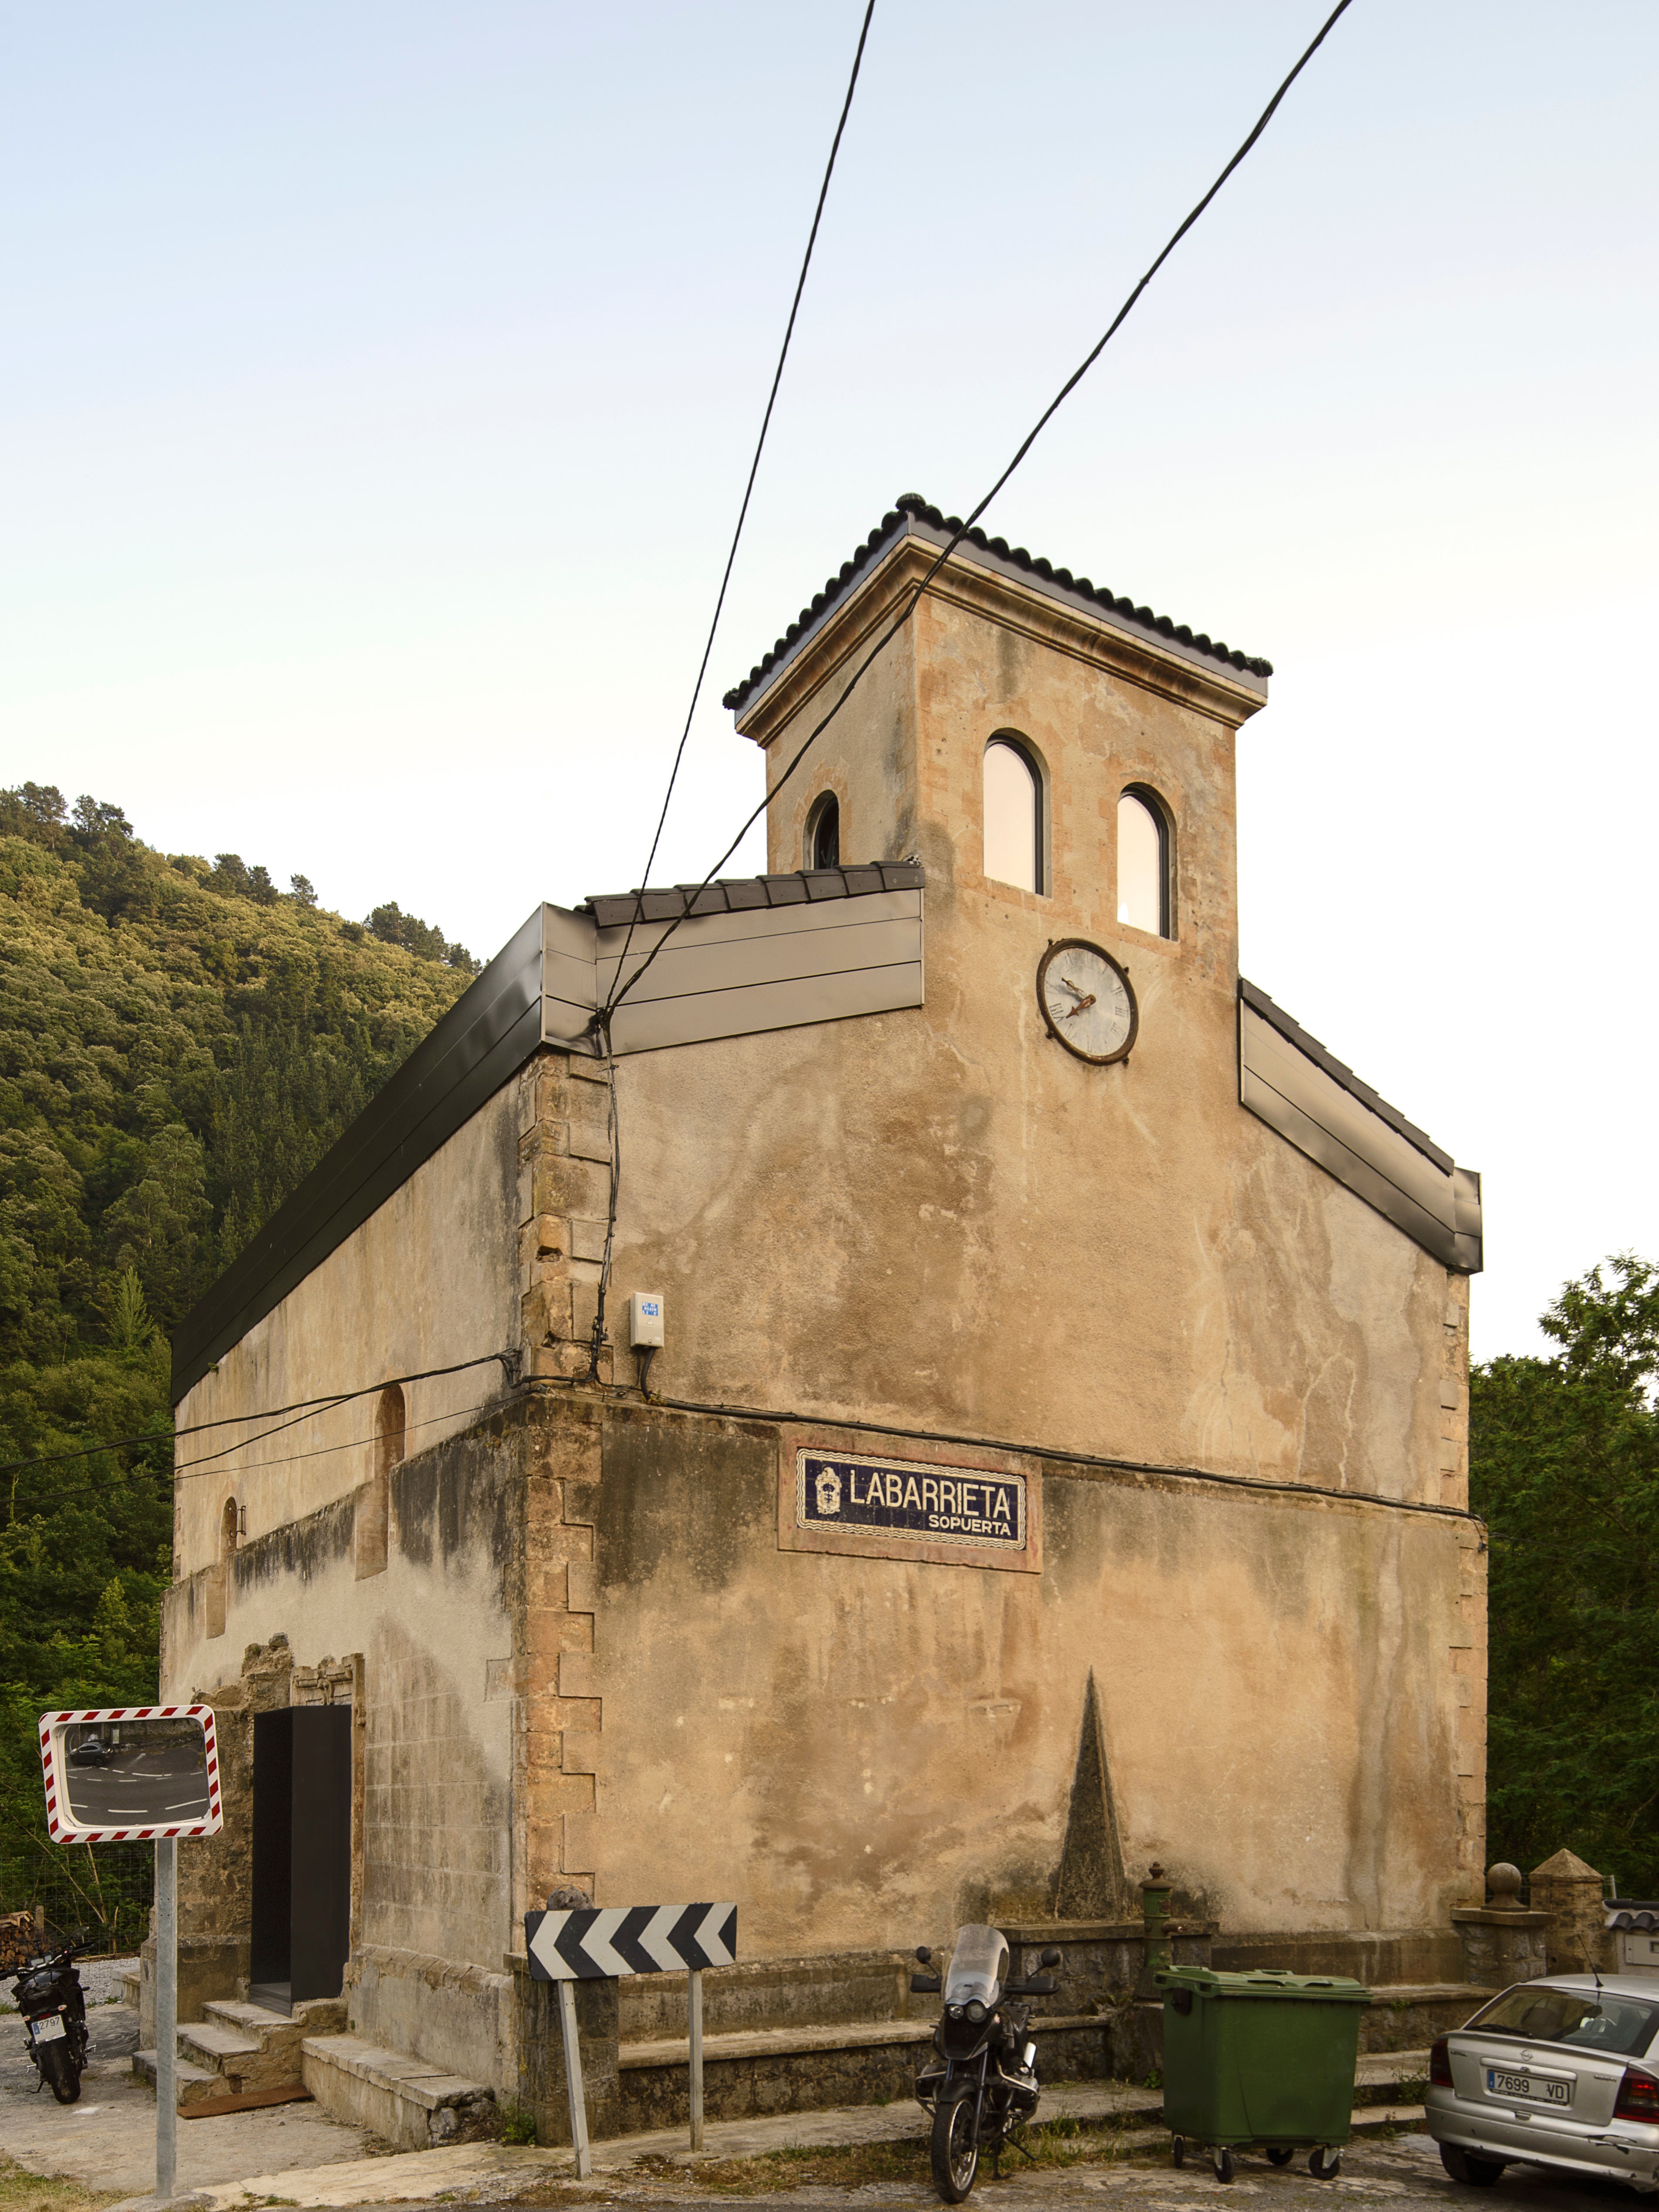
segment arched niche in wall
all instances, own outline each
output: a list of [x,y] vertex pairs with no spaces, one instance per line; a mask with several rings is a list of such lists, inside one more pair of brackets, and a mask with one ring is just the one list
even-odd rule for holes
[[226,1631],[228,1590],[233,1563],[240,1533],[240,1507],[234,1494],[224,1500],[219,1518],[216,1558],[210,1569],[205,1582],[205,1634],[210,1638],[222,1636]]
[[385,1571],[388,1561],[390,1474],[404,1455],[405,1409],[403,1390],[392,1383],[383,1389],[376,1404],[373,1468],[369,1480],[356,1492],[354,1509],[354,1564],[356,1577],[361,1580]]
[[986,744],[982,766],[983,873],[988,879],[1038,894],[1046,889],[1043,776],[1036,755],[1025,741],[1012,732],[998,732]]

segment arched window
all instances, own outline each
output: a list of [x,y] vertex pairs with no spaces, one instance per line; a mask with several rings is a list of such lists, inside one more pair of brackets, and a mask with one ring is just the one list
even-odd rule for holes
[[227,1563],[236,1551],[240,1532],[240,1509],[234,1497],[225,1499],[221,1518],[220,1559]]
[[1170,830],[1164,809],[1152,793],[1132,787],[1121,794],[1117,815],[1118,921],[1164,939],[1171,935]]
[[834,793],[824,793],[814,803],[808,817],[805,845],[805,866],[809,869],[824,869],[840,866],[839,805]]
[[386,1571],[389,1546],[389,1486],[391,1471],[404,1456],[405,1410],[402,1388],[394,1384],[384,1388],[376,1407],[374,1470],[369,1481],[358,1488],[354,1504],[354,1563],[356,1579],[367,1578]]
[[983,762],[983,872],[988,878],[1026,890],[1039,892],[1044,888],[1042,787],[1037,768],[1024,747],[1011,738],[997,736],[987,744]]

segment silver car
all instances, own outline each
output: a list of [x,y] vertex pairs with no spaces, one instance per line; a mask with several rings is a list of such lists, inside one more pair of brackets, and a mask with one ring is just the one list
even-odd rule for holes
[[1434,2042],[1425,2120],[1449,2173],[1460,2182],[1489,2187],[1510,2161],[1619,2179],[1647,2193],[1659,2184],[1659,1972],[1611,1976],[1570,1975],[1519,1984],[1502,1993],[1461,2029]]

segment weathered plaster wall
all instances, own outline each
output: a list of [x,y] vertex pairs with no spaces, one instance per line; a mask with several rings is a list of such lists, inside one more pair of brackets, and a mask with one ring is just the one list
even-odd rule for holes
[[[181,1432],[226,1419],[520,1346],[520,1082],[515,1078],[254,1328],[180,1402],[175,1416]],[[181,1437],[176,1451],[175,1572],[185,1576],[218,1559],[224,1504],[234,1498],[241,1511],[244,1543],[301,1518],[328,1500],[348,1498],[372,1472],[375,1402],[373,1395],[310,1417],[243,1422]],[[410,1454],[463,1427],[506,1389],[501,1368],[487,1364],[461,1374],[409,1385],[405,1390],[406,1449]],[[231,1613],[225,1632],[237,1646],[254,1633]]]
[[[1234,726],[1260,702],[1237,687],[1135,656],[1079,621],[967,584],[956,597],[929,599],[773,809],[773,865],[794,866],[809,805],[827,781],[844,794],[843,850],[854,858],[920,851],[927,868],[925,1009],[637,1056],[618,1064],[618,1107],[627,1151],[617,1245],[617,1287],[665,1293],[668,1343],[653,1367],[653,1389],[696,1401],[924,1426],[1440,1503],[1462,1497],[1466,1285],[1238,1104]],[[1141,1004],[1140,1036],[1129,1062],[1102,1070],[1077,1061],[1048,1036],[1034,996],[1037,961],[1054,938],[1091,937],[1127,962]],[[982,875],[981,757],[988,738],[1012,729],[1037,750],[1048,772],[1051,890],[1038,896]],[[1115,922],[1115,805],[1130,782],[1155,787],[1175,822],[1176,936],[1168,942]],[[756,721],[773,771],[831,696],[830,633]]]
[[[365,1792],[353,1849],[358,1858],[356,1940],[367,1954],[351,2001],[356,2024],[477,2079],[511,2081],[512,2007],[503,1956],[517,1946],[512,1885],[516,1639],[522,1631],[524,1473],[526,1428],[522,1407],[412,1456],[392,1473],[392,1540],[386,1571],[365,1581],[354,1576],[349,1500],[337,1500],[239,1549],[233,1565],[230,1607],[236,1642],[205,1636],[207,1569],[174,1586],[164,1606],[162,1692],[168,1698],[204,1693],[236,1712],[250,1704],[249,1685],[232,1680],[244,1645],[284,1637],[295,1677],[324,1658],[360,1654]],[[224,1836],[186,1849],[186,1936],[246,1936],[251,1761],[228,1772]],[[458,1981],[444,1961],[478,1969]]]
[[[770,1425],[620,1408],[569,1442],[591,1466],[596,1649],[584,1680],[597,1695],[595,1812],[567,1838],[604,1902],[737,1893],[745,1957],[936,1942],[963,1917],[1039,1917],[1052,1908],[1092,1673],[1125,1863],[1134,1874],[1156,1856],[1227,1930],[1432,1929],[1468,1893],[1480,1844],[1468,1831],[1462,1657],[1476,1637],[1477,1531],[1467,1522],[1354,1502],[1049,1466],[1042,1476],[1044,1571],[1040,1576],[778,1549],[779,1432]],[[903,1438],[862,1445],[903,1457]]]

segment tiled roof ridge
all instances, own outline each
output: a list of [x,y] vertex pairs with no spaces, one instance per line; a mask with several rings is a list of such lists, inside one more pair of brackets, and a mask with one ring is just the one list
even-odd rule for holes
[[[1272,664],[1193,630],[1092,582],[1001,538],[989,537],[977,525],[964,533],[964,542],[986,550],[1144,628],[1239,670],[1265,679],[1273,674]],[[739,709],[807,628],[841,596],[907,516],[954,536],[961,526],[959,518],[947,517],[917,493],[902,493],[868,538],[827,582],[751,672],[724,695],[723,704],[730,710]]]
[[924,869],[912,862],[880,862],[738,878],[719,878],[705,884],[685,884],[611,895],[592,895],[581,903],[602,928],[684,919],[690,916],[791,906],[893,890],[922,889]]

